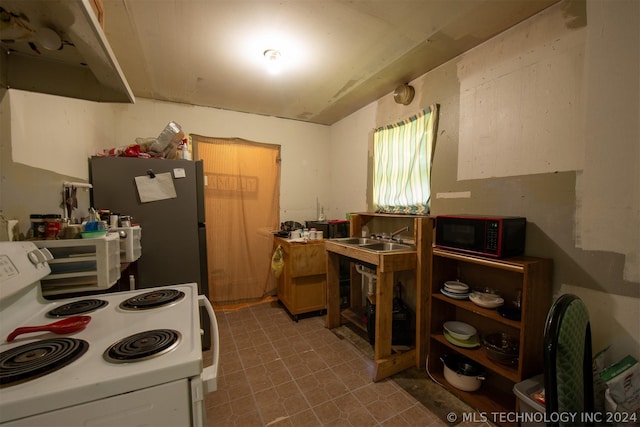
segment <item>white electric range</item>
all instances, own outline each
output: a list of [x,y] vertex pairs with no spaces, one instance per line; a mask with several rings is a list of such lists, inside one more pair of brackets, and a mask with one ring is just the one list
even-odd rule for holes
[[[43,299],[38,281],[49,273],[48,259],[51,255],[29,242],[0,242],[0,426],[81,426],[204,426],[206,422],[204,395],[216,389],[219,354],[219,338],[216,318],[210,303],[204,296],[198,296],[196,283],[191,283],[52,301]],[[84,329],[70,333],[37,332],[21,334],[8,343],[7,338],[17,327],[44,325],[74,315],[91,316]],[[213,361],[211,366],[203,367],[199,306],[205,306],[210,319]]]

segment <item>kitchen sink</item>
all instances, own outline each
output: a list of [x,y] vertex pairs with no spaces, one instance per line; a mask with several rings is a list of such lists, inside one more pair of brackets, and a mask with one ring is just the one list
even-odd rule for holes
[[343,238],[339,239],[332,239],[334,242],[356,247],[364,250],[378,252],[387,252],[400,251],[415,250],[415,246],[413,245],[406,244],[388,241],[382,241],[377,239],[365,238]]
[[366,238],[362,237],[364,238],[345,238],[335,239],[333,240],[339,243],[351,245],[361,245],[374,244],[379,242],[379,240],[374,239],[370,238]]
[[393,242],[375,242],[377,243],[360,245],[361,248],[367,250],[378,251],[383,252],[390,251],[411,250],[415,250],[415,246]]

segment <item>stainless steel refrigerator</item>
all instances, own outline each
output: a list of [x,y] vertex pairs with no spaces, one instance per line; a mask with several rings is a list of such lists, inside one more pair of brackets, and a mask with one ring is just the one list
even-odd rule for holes
[[[208,286],[207,255],[204,198],[204,174],[202,161],[150,159],[119,157],[91,157],[90,162],[90,180],[93,185],[91,203],[95,209],[107,209],[114,213],[133,216],[132,222],[140,225],[142,229],[142,254],[136,263],[136,288],[146,288],[194,282],[198,284],[199,293],[209,297]],[[148,178],[164,174],[163,179],[170,173],[176,197],[142,203],[140,198],[139,187],[136,183],[136,177]]]

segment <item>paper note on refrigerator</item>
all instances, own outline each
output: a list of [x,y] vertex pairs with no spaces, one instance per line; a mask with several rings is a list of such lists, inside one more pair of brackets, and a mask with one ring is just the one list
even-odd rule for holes
[[177,196],[171,173],[160,173],[155,175],[153,178],[147,175],[135,177],[135,180],[139,196],[141,203],[145,203],[150,202],[174,198],[177,198]]

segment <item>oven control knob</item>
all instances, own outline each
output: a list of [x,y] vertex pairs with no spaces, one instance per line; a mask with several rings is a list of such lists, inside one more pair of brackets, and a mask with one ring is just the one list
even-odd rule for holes
[[49,250],[45,248],[40,248],[42,249],[37,249],[32,251],[28,253],[28,257],[31,262],[35,265],[41,264],[53,259],[53,257]]
[[32,264],[36,265],[40,263],[39,251],[37,250],[35,250],[28,253],[28,257]]

